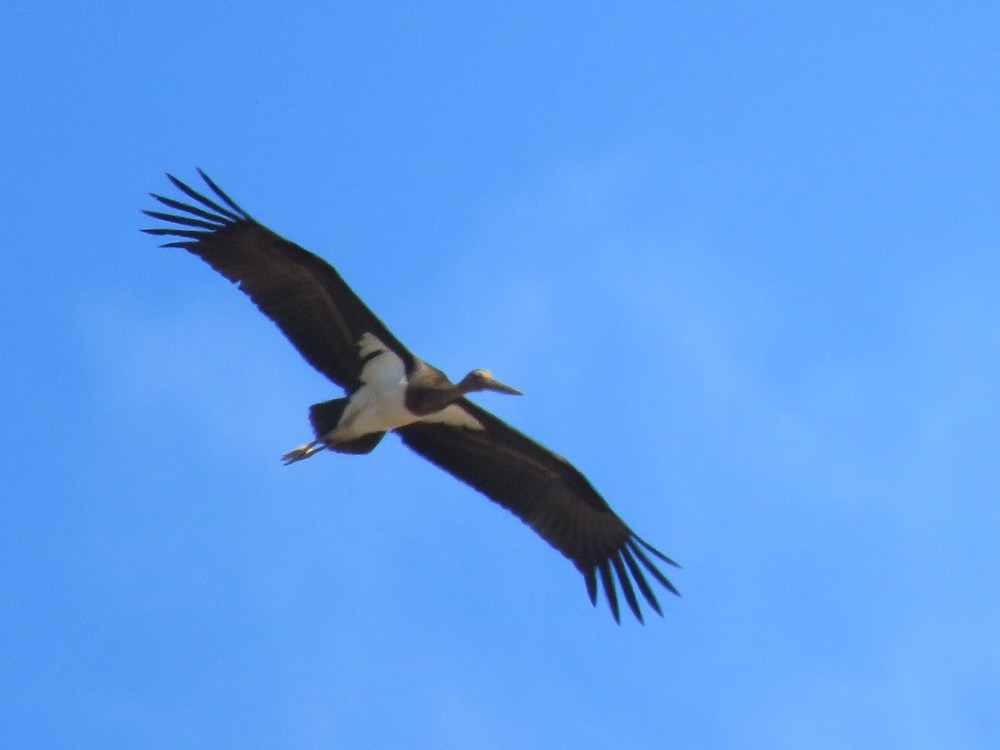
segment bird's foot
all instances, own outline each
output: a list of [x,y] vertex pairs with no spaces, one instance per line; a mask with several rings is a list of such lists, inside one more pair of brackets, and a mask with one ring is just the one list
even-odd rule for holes
[[289,465],[300,460],[307,458],[325,447],[323,444],[317,441],[312,441],[288,452],[282,456],[282,461],[285,465]]

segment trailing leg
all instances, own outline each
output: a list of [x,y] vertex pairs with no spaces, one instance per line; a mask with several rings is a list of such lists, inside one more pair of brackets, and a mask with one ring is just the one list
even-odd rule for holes
[[285,465],[289,465],[300,460],[307,458],[315,453],[320,451],[327,447],[325,444],[317,440],[303,445],[286,453],[282,456],[282,460]]

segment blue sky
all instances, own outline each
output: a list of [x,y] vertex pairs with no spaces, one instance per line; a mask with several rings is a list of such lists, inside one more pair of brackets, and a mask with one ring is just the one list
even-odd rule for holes
[[[7,2],[0,11],[0,91],[3,339],[0,536],[0,710],[9,747],[996,748],[1000,739],[1000,503],[1000,131],[1000,12],[995,3],[920,4],[610,3],[163,4]],[[672,577],[684,594],[643,627],[591,608],[576,570],[509,515],[388,439],[369,457],[323,455],[286,469],[278,456],[308,438],[307,405],[338,395],[246,300],[200,261],[139,234],[148,191],[168,191],[164,170],[192,180],[199,165],[263,223],[330,260],[406,344],[454,376],[481,365],[525,391],[524,399],[485,395],[478,402],[575,461],[633,528],[685,566]]]

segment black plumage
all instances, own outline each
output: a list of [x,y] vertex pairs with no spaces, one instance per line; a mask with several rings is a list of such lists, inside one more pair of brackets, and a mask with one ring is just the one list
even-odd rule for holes
[[[416,421],[394,429],[411,449],[514,513],[571,561],[583,574],[590,599],[596,604],[598,587],[602,587],[616,621],[620,618],[618,589],[637,619],[644,619],[635,588],[657,613],[663,614],[646,574],[676,595],[677,591],[653,561],[677,564],[635,535],[577,469],[560,456],[527,437],[464,397],[465,392],[491,387],[477,382],[485,371],[474,371],[458,384],[452,384],[442,373],[411,353],[366,306],[327,262],[259,224],[199,170],[214,200],[169,175],[171,182],[194,203],[153,195],[162,205],[176,212],[144,211],[166,225],[142,231],[172,239],[163,246],[182,248],[199,257],[245,292],[263,313],[273,320],[310,365],[346,390],[349,397],[312,406],[311,417],[319,442],[338,422],[350,397],[363,387],[362,371],[368,359],[359,353],[359,342],[366,333],[373,335],[403,361],[410,404],[417,404],[419,395],[426,407],[411,406],[415,419],[440,404],[458,408],[483,429],[472,429],[443,422]],[[372,433],[351,444],[331,445],[336,451],[362,453],[374,448],[383,433]],[[517,390],[496,383],[513,394]]]

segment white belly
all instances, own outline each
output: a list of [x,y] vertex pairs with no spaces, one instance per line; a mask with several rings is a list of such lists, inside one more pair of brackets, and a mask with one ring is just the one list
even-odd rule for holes
[[419,418],[404,406],[406,382],[405,369],[402,360],[371,333],[365,333],[358,342],[360,356],[370,356],[362,371],[361,378],[364,385],[352,395],[335,431],[327,437],[337,441],[349,441],[374,433],[385,432],[420,421],[437,422],[472,429],[483,429],[482,425],[463,410],[455,406],[449,406],[439,412]]
[[404,407],[405,381],[387,387],[383,384],[377,383],[366,385],[353,394],[333,436],[334,440],[352,440],[368,434],[387,431],[413,423],[419,418]]

